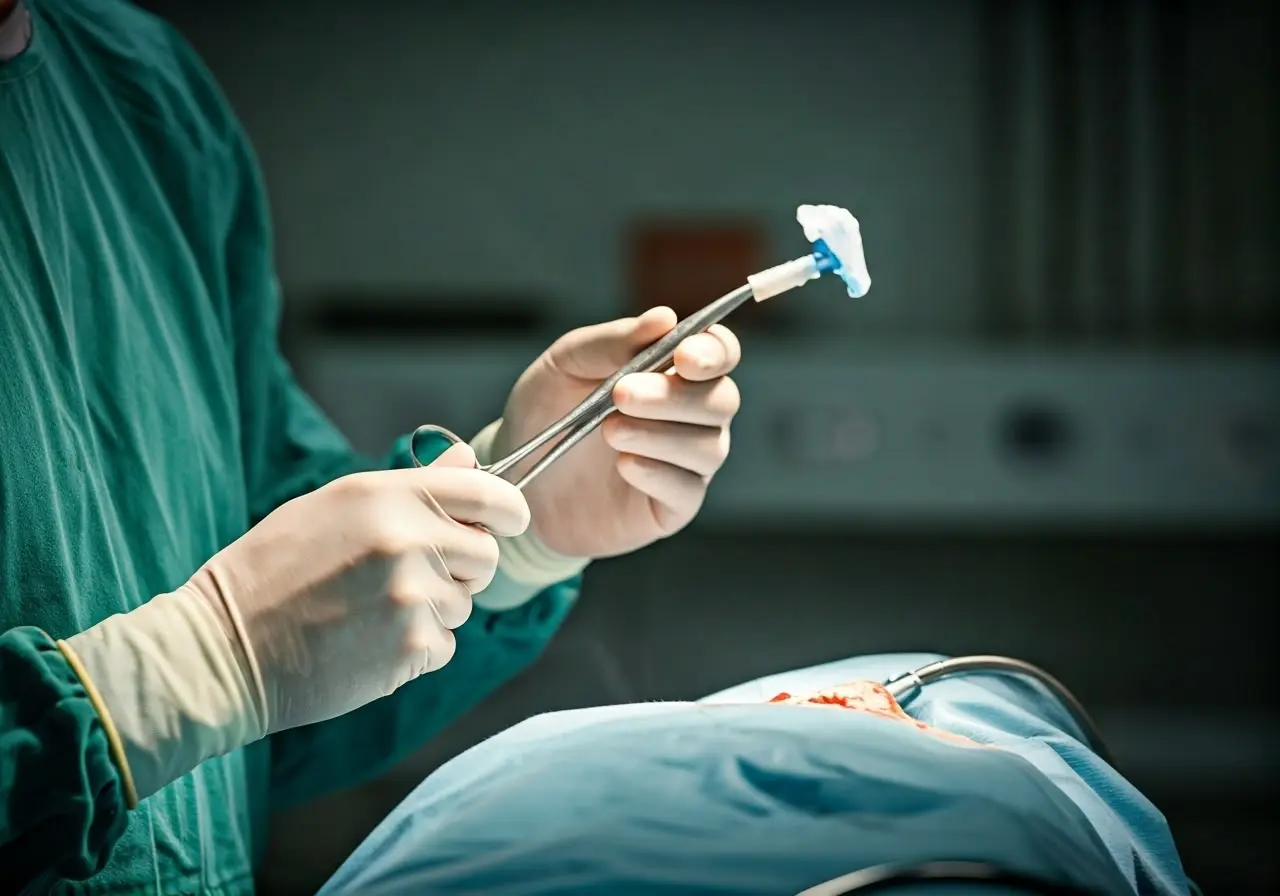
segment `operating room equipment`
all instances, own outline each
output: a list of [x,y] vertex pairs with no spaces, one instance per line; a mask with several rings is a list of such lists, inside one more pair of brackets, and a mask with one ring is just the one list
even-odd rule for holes
[[[595,430],[616,409],[612,396],[614,388],[625,377],[635,373],[668,370],[677,349],[684,340],[715,325],[750,300],[763,301],[799,287],[827,272],[834,273],[844,281],[848,294],[855,299],[866,294],[870,285],[858,223],[847,210],[833,206],[799,206],[796,217],[813,246],[812,253],[747,277],[747,282],[680,321],[673,330],[646,348],[597,387],[573,409],[506,456],[483,467],[486,472],[501,476],[558,438],[561,439],[513,484],[522,489]],[[415,466],[424,466],[416,448],[419,438],[431,434],[442,435],[455,444],[463,439],[441,426],[428,424],[418,427],[411,436],[409,447]]]
[[1092,750],[1110,765],[1112,761],[1098,727],[1079,699],[1059,680],[1043,669],[1026,661],[998,655],[970,655],[935,661],[882,683],[903,708],[928,684],[955,676],[979,673],[1015,675],[1029,678],[1046,687],[1064,706],[1084,733]]

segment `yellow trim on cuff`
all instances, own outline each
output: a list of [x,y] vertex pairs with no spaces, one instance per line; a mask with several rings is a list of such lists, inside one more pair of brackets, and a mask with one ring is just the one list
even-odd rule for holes
[[139,801],[133,777],[125,755],[123,743],[104,701],[86,671],[78,656],[66,641],[57,640],[55,644],[80,681],[104,728],[108,742],[110,753],[119,773],[124,791],[127,809],[132,810],[136,808]]

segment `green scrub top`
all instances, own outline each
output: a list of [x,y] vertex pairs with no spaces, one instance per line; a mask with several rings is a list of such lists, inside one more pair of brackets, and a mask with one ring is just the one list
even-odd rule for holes
[[[446,668],[344,717],[278,735],[205,763],[129,812],[102,728],[81,685],[52,643],[181,585],[204,561],[281,503],[345,474],[376,465],[358,457],[296,384],[276,345],[280,303],[265,199],[254,157],[226,102],[190,48],[164,23],[118,0],[28,0],[34,30],[31,46],[0,69],[0,893],[251,893],[271,810],[356,784],[387,769],[536,658],[573,603],[577,581],[553,587],[517,609],[496,615],[478,610],[458,633],[457,657]],[[409,464],[403,439],[386,463]]]

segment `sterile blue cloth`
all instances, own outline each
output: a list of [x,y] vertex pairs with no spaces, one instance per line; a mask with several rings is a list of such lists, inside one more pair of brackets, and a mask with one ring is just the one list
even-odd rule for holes
[[985,674],[931,684],[910,706],[912,716],[1000,750],[959,746],[897,722],[862,713],[765,704],[780,691],[800,693],[858,679],[884,680],[939,658],[935,655],[901,654],[857,658],[760,679],[693,703],[651,703],[561,712],[534,717],[460,755],[425,780],[354,853],[323,889],[320,896],[414,894],[609,894],[619,896],[694,894],[791,894],[859,868],[889,862],[947,859],[983,860],[1102,893],[1187,894],[1187,882],[1164,819],[1142,795],[1089,751],[1066,711],[1036,684]]

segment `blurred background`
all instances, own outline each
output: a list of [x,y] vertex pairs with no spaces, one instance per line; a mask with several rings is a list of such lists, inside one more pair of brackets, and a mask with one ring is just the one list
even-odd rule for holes
[[804,253],[797,203],[844,204],[861,219],[874,288],[857,302],[824,280],[734,320],[746,350],[734,453],[696,526],[667,544],[590,568],[580,606],[540,663],[383,781],[278,819],[264,893],[311,893],[394,804],[438,764],[481,738],[539,711],[610,702],[695,697],[755,676],[856,654],[905,650],[1008,653],[1049,667],[1095,711],[1125,773],[1168,815],[1190,873],[1211,894],[1280,890],[1274,616],[1280,578],[1280,87],[1275,4],[1268,1],[845,0],[818,9],[768,1],[366,2],[149,3],[190,37],[222,82],[258,147],[275,208],[280,272],[290,307],[284,341],[301,379],[359,448],[381,454],[394,435],[427,421],[473,432],[497,415],[513,378],[561,331],[661,303],[690,311],[762,268]]

